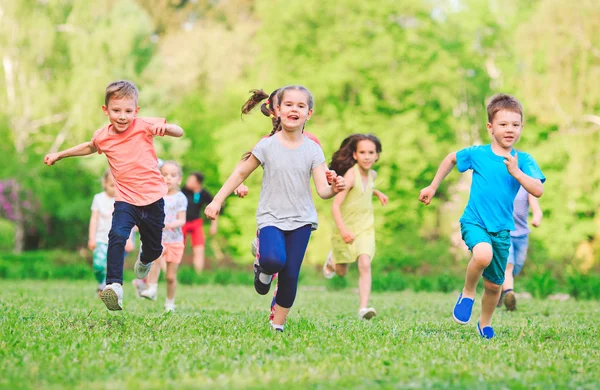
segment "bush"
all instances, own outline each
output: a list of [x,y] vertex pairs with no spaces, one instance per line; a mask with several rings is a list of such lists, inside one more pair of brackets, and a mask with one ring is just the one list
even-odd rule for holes
[[8,220],[4,219],[0,219],[0,251],[9,251],[13,249],[14,243],[14,225]]
[[600,299],[600,275],[588,275],[577,274],[571,275],[567,278],[567,285],[568,293],[572,296],[577,299]]
[[532,275],[524,281],[525,290],[531,293],[534,297],[539,298],[546,298],[547,296],[556,292],[557,281],[548,270],[544,272]]

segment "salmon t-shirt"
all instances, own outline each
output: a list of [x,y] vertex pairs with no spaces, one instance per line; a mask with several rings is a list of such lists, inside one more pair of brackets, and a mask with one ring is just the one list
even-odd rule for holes
[[122,201],[137,206],[143,206],[151,204],[164,197],[167,192],[167,186],[158,168],[158,162],[153,142],[154,136],[151,131],[153,124],[165,124],[167,119],[161,118],[137,117],[133,121],[129,128],[121,133],[114,132],[112,123],[94,133],[91,143],[98,153],[106,155],[115,184],[115,201]]

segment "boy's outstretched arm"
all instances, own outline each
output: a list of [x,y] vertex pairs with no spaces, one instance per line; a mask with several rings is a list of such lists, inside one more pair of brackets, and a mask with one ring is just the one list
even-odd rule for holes
[[64,158],[69,157],[83,156],[92,154],[97,151],[90,141],[86,142],[60,152],[52,153],[46,155],[44,159],[44,163],[49,166],[54,165],[55,162]]
[[452,152],[446,156],[440,165],[432,182],[429,186],[421,190],[419,196],[419,200],[424,204],[428,205],[435,194],[441,183],[444,179],[452,170],[456,164],[456,152]]
[[183,129],[179,126],[174,124],[166,123],[159,124],[154,124],[151,129],[153,135],[158,136],[166,136],[164,135],[175,137],[180,137],[184,135]]

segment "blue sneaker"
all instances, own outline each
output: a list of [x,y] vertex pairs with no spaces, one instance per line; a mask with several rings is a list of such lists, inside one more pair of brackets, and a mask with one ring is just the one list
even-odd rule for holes
[[464,325],[468,323],[470,319],[474,302],[474,299],[470,298],[462,298],[462,292],[459,296],[456,304],[453,311],[453,319],[458,323]]
[[480,326],[480,325],[479,321],[477,324],[477,328],[479,333],[481,337],[488,339],[493,339],[491,338],[495,337],[495,333],[492,327],[491,326],[487,326],[482,329]]

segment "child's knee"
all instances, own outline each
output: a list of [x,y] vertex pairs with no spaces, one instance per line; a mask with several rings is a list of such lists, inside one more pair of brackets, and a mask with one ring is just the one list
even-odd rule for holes
[[472,255],[473,253],[473,260],[478,263],[485,266],[489,265],[493,257],[493,250],[490,244],[486,242],[483,242],[476,245],[473,248]]
[[175,284],[177,281],[177,279],[175,275],[167,275],[166,280],[168,284]]
[[259,260],[259,264],[262,269],[267,273],[272,274],[279,272],[284,267],[285,263],[285,257],[272,254],[265,255],[261,254]]
[[487,290],[492,293],[498,293],[501,291],[502,285],[496,284],[484,278],[484,289]]
[[362,274],[371,272],[371,259],[369,256],[365,255],[360,255],[358,261],[358,268],[360,273]]
[[343,277],[347,274],[348,270],[348,265],[346,264],[335,264],[335,269],[336,275],[340,276],[338,277]]
[[112,244],[121,244],[124,246],[130,235],[130,231],[127,231],[127,229],[121,228],[114,228],[110,230],[109,235],[109,242]]

